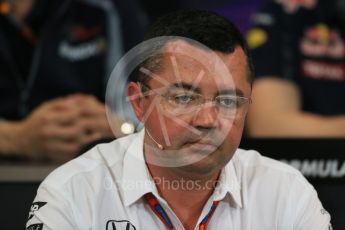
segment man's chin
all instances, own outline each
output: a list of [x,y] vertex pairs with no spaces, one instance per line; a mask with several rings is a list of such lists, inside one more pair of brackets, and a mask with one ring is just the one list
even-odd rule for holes
[[216,150],[212,152],[208,151],[205,150],[204,152],[196,151],[190,151],[188,155],[189,156],[184,157],[181,160],[180,164],[181,166],[177,168],[179,169],[178,170],[185,173],[189,173],[190,175],[205,176],[210,175],[216,172],[217,172],[226,165],[225,159],[223,159],[222,153],[217,148]]
[[200,161],[189,165],[187,165],[183,166],[176,169],[182,175],[187,178],[196,179],[203,179],[213,175],[215,173],[219,172],[219,169],[220,171],[222,167],[218,164],[211,164]]

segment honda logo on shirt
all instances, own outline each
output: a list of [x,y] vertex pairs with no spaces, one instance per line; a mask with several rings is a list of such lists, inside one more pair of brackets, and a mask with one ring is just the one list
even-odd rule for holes
[[126,220],[117,220],[119,221],[113,220],[109,220],[106,225],[106,230],[136,230],[135,226],[128,221]]

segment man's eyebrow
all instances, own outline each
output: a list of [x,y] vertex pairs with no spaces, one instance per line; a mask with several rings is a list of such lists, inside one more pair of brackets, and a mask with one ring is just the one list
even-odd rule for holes
[[243,98],[244,94],[243,91],[240,89],[237,88],[233,89],[226,89],[219,91],[219,95],[233,95],[242,96]]
[[[199,87],[189,83],[181,82],[176,82],[169,86],[169,89],[181,88],[187,90],[202,94],[201,93],[201,89]],[[243,98],[244,94],[243,91],[240,89],[236,88],[234,89],[224,89],[219,91],[218,94],[219,95],[233,95],[242,96]]]
[[201,93],[201,92],[200,88],[192,84],[187,83],[183,82],[176,82],[169,86],[169,89],[181,88],[187,90],[192,91],[197,93]]

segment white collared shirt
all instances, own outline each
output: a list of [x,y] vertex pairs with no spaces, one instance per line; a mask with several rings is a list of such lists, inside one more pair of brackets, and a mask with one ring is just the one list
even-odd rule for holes
[[[117,230],[121,229],[132,230],[162,230],[166,229],[165,225],[152,211],[143,196],[147,193],[152,192],[170,218],[176,229],[184,229],[181,223],[167,203],[158,193],[154,182],[148,171],[143,154],[143,131],[114,141],[108,144],[101,144],[79,157],[58,168],[45,179],[40,186],[30,212],[27,224],[27,229],[54,229],[69,230],[84,229]],[[238,149],[232,159],[222,171],[219,183],[203,209],[195,229],[198,229],[202,219],[209,211],[213,201],[220,201],[218,206],[208,225],[208,229],[252,230],[330,230],[330,216],[323,208],[314,189],[298,171],[289,166],[279,162],[262,156],[257,152]]]

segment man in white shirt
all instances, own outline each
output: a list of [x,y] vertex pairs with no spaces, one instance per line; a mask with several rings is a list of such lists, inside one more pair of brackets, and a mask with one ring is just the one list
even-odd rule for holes
[[298,171],[284,164],[262,156],[258,152],[238,149],[251,94],[251,82],[253,70],[245,41],[234,25],[221,16],[206,11],[181,11],[164,16],[155,23],[147,34],[141,50],[152,48],[146,58],[141,57],[138,70],[137,78],[128,84],[128,96],[137,117],[145,127],[139,132],[106,144],[98,145],[83,155],[57,169],[42,182],[30,211],[27,229],[104,229],[108,230],[123,229],[129,230],[138,229],[191,229],[282,230],[330,230],[330,216],[323,208],[314,189]]

